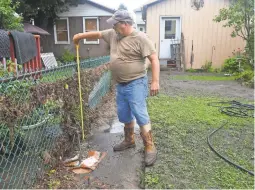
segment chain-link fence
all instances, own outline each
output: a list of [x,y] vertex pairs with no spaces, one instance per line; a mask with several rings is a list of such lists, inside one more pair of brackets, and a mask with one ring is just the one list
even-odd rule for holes
[[[57,163],[60,156],[69,151],[73,144],[75,135],[80,131],[80,123],[77,72],[77,63],[68,63],[68,64],[50,69],[38,71],[31,73],[23,73],[18,76],[13,76],[6,72],[0,76],[0,188],[31,188],[36,179],[41,176],[46,167],[50,167]],[[109,91],[111,82],[111,74],[108,70],[105,63],[109,62],[109,56],[102,57],[81,61],[81,81],[84,111],[84,119],[86,128],[88,128],[92,118],[95,117],[94,109],[104,95]]]

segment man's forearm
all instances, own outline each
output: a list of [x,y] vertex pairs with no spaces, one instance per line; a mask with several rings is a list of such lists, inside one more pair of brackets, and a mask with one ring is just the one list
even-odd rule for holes
[[79,33],[75,35],[74,36],[73,40],[75,41],[73,42],[78,44],[79,40],[84,39],[101,39],[102,37],[102,35],[100,31],[95,31],[97,32],[91,32]]
[[80,39],[97,39],[101,38],[101,32],[97,32],[99,31],[95,32],[90,32],[80,33],[78,34]]
[[160,71],[159,60],[157,59],[152,59],[151,61],[152,75],[152,82],[159,82],[159,75]]

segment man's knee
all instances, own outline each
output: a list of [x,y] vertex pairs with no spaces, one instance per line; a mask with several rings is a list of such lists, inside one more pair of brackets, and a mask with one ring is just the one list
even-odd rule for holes
[[133,114],[136,119],[137,123],[139,126],[143,126],[151,122],[150,121],[150,120],[146,105],[144,106],[139,106],[138,104],[134,104],[130,106],[131,108],[131,110]]

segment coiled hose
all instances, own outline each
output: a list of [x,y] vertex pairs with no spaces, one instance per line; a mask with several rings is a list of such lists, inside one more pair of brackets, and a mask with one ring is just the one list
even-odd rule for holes
[[[220,112],[230,116],[239,117],[253,117],[254,119],[254,105],[246,104],[241,103],[237,101],[228,101],[224,102],[213,102],[208,104],[209,106],[218,107]],[[222,126],[210,133],[207,138],[207,142],[210,148],[214,153],[225,161],[239,169],[253,176],[254,176],[254,173],[235,163],[224,156],[217,151],[216,150],[212,145],[210,140],[213,135],[218,131],[224,127],[227,123],[226,121]]]

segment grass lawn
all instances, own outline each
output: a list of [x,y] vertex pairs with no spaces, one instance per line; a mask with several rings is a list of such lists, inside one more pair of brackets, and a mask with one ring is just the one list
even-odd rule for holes
[[207,137],[211,132],[219,127],[226,121],[228,121],[227,125],[212,137],[211,141],[216,150],[236,163],[251,171],[254,171],[253,160],[254,162],[253,151],[254,150],[253,139],[254,135],[253,118],[244,118],[230,117],[220,113],[216,107],[206,105],[210,102],[223,101],[222,98],[212,97],[171,97],[163,95],[156,97],[152,97],[148,99],[148,107],[152,122],[155,141],[159,152],[157,163],[152,167],[146,168],[145,174],[143,182],[146,188],[164,188],[183,189],[214,188],[227,189],[231,188],[238,189],[254,189],[254,183],[253,176],[241,171],[230,165],[217,156],[210,149],[207,143]]
[[176,76],[171,76],[169,77],[173,80],[190,80],[207,81],[224,81],[235,80],[235,76],[227,76],[217,75],[219,76],[211,75],[213,76],[207,75],[174,75]]

